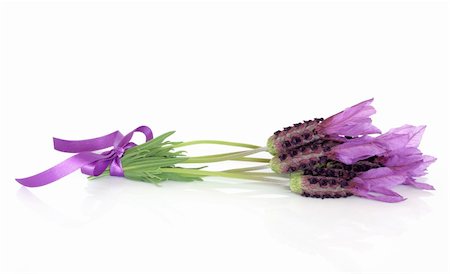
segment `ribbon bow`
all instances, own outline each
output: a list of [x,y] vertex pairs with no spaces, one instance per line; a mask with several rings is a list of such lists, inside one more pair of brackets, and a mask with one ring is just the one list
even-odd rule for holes
[[[91,139],[73,141],[53,138],[54,144],[54,149],[63,152],[78,153],[53,167],[36,175],[26,178],[16,179],[16,181],[25,186],[30,187],[36,187],[45,185],[53,182],[81,168],[82,173],[93,176],[97,176],[103,173],[110,166],[110,175],[115,176],[123,177],[124,173],[122,168],[121,159],[127,149],[137,145],[131,141],[134,133],[139,132],[143,133],[146,138],[146,142],[154,138],[151,129],[146,126],[141,126],[124,136],[118,131],[113,132],[104,136]],[[91,152],[98,150],[107,148],[113,146],[112,150],[103,152],[99,154]]]

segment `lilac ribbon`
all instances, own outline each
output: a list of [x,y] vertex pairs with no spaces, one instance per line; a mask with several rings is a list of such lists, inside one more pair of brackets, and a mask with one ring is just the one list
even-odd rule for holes
[[[123,177],[124,175],[120,159],[128,149],[137,145],[130,141],[134,133],[139,132],[143,133],[146,138],[146,142],[154,138],[151,129],[146,126],[141,126],[124,136],[118,131],[113,132],[107,135],[101,137],[90,139],[74,141],[53,138],[54,144],[54,149],[64,152],[74,153],[78,153],[53,167],[36,175],[26,178],[16,179],[16,181],[25,186],[30,187],[36,187],[45,185],[53,182],[81,168],[82,173],[93,176],[98,176],[104,172],[110,166],[110,175],[115,176]],[[112,150],[103,152],[99,154],[91,152],[93,151],[107,148],[113,146]]]

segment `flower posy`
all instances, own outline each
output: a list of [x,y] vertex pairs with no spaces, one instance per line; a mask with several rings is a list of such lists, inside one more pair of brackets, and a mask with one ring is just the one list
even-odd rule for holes
[[[353,195],[386,202],[398,202],[405,199],[392,189],[400,184],[431,190],[432,186],[415,180],[426,173],[426,169],[436,158],[422,154],[418,147],[426,126],[417,127],[408,125],[393,129],[384,134],[372,124],[371,116],[377,111],[371,106],[372,100],[367,100],[344,110],[326,119],[318,118],[293,125],[276,132],[268,139],[267,147],[217,140],[201,140],[186,142],[172,142],[165,140],[175,132],[165,133],[153,139],[152,131],[146,126],[139,127],[124,136],[117,131],[104,136],[86,140],[74,141],[55,139],[55,150],[78,153],[59,164],[43,172],[27,178],[17,179],[19,183],[29,187],[41,186],[57,180],[78,169],[94,178],[105,176],[122,176],[130,179],[158,184],[166,180],[185,181],[198,181],[207,176],[217,176],[258,181],[271,181],[289,178],[291,191],[307,197],[324,198],[339,198]],[[247,150],[220,154],[192,157],[187,156],[185,152],[176,150],[182,147],[200,144],[212,144],[242,147]],[[206,170],[204,164],[223,161],[240,161],[264,163],[264,165],[218,171]],[[130,141],[135,132],[143,133],[146,137],[146,142],[138,146]],[[267,151],[273,155],[273,159],[248,157],[249,155]],[[94,151],[113,146],[112,150],[97,155]],[[260,172],[270,167],[274,172]],[[201,164],[200,167],[189,167],[190,164]]]
[[423,155],[418,146],[426,126],[417,127],[408,125],[393,129],[384,134],[374,137],[367,135],[381,132],[373,126],[369,117],[375,113],[375,109],[371,105],[372,99],[358,104],[326,119],[316,119],[297,124],[276,132],[268,139],[268,149],[274,156],[271,161],[271,167],[276,172],[290,174],[290,186],[292,191],[307,197],[326,198],[337,198],[355,195],[366,198],[387,202],[398,202],[405,199],[391,189],[395,186],[401,184],[429,190],[434,189],[431,185],[417,182],[416,178],[425,175],[427,167],[435,161],[434,157]]

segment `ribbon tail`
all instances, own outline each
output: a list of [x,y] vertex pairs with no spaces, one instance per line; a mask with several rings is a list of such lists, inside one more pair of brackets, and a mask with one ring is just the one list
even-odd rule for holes
[[90,139],[80,140],[65,140],[57,138],[53,138],[54,148],[59,151],[65,152],[76,153],[93,151],[103,149],[112,146],[116,140],[123,137],[123,136],[118,130],[109,134],[99,137]]
[[35,175],[29,177],[16,179],[16,181],[25,186],[30,187],[37,187],[49,184],[61,178],[66,176],[80,168],[85,165],[97,160],[105,158],[101,155],[88,152],[84,152],[73,156],[67,159],[53,167]]

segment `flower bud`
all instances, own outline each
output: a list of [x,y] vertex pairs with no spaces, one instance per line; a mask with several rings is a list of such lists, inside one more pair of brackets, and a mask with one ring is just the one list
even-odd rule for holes
[[353,194],[351,190],[354,184],[342,178],[338,178],[319,176],[312,176],[304,175],[300,172],[295,172],[290,175],[290,187],[291,191],[302,195],[306,197],[323,198],[338,198],[352,196]]
[[280,173],[290,173],[299,170],[305,170],[309,169],[312,170],[318,167],[325,167],[329,160],[333,160],[332,153],[332,148],[340,143],[336,141],[320,140],[299,147],[277,155],[271,160],[271,167],[275,172]]
[[285,128],[281,131],[276,132],[268,139],[267,144],[268,151],[273,155],[283,153],[320,139],[321,138],[325,137],[325,135],[319,134],[316,128],[323,120],[322,118],[317,118],[313,120],[305,121]]

